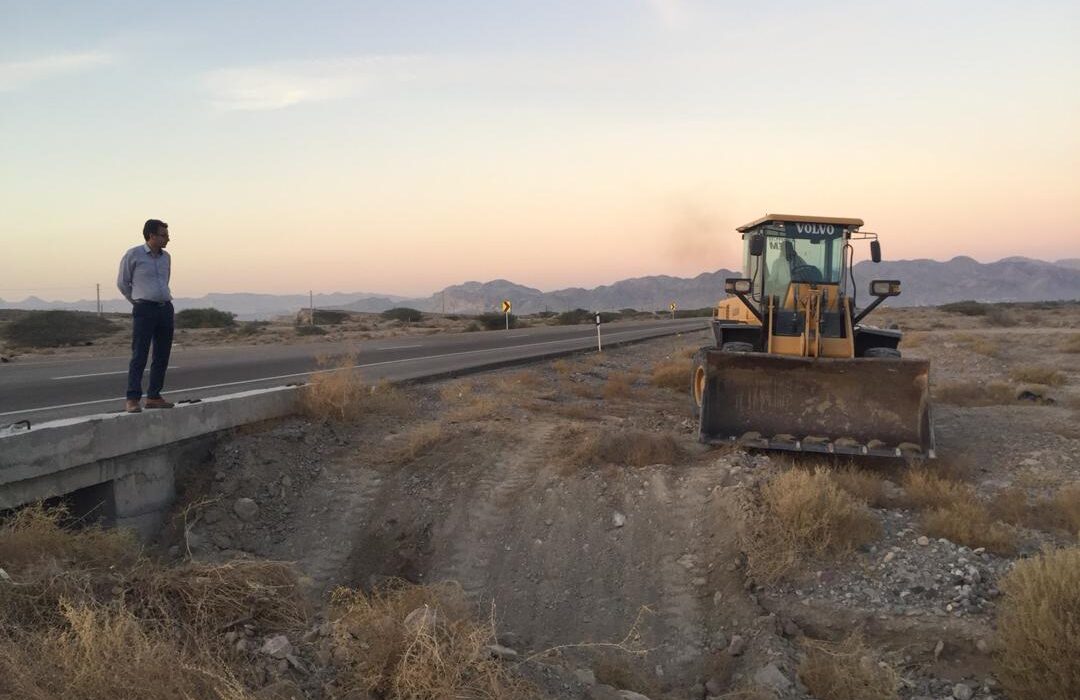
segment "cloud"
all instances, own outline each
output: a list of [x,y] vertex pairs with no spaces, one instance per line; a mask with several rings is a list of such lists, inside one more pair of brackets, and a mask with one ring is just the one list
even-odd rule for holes
[[684,27],[688,24],[689,18],[689,8],[686,0],[647,0],[648,3],[667,27],[678,28]]
[[204,75],[204,82],[211,95],[212,103],[216,108],[227,111],[253,111],[282,109],[303,103],[341,99],[369,90],[376,85],[410,79],[419,59],[406,56],[374,56],[368,57],[322,60],[282,62],[262,66],[227,68],[213,70]]
[[0,63],[0,92],[12,91],[38,81],[64,75],[74,74],[112,63],[115,59],[108,53],[96,51],[92,52],[61,54],[31,60]]

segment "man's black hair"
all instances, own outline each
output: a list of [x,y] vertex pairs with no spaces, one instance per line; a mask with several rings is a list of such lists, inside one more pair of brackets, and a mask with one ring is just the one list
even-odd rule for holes
[[160,227],[168,228],[168,224],[160,220],[154,219],[148,219],[144,225],[143,232],[144,240],[148,240],[151,235],[157,232]]

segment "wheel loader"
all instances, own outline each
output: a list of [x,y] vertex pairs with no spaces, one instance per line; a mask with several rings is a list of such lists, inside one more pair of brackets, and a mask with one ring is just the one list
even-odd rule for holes
[[715,343],[695,353],[691,377],[691,405],[699,420],[699,440],[711,444],[733,443],[756,449],[927,459],[936,456],[929,393],[929,362],[900,357],[901,331],[863,325],[863,319],[885,300],[901,293],[899,280],[873,280],[868,287],[869,302],[860,309],[852,271],[855,241],[869,240],[872,261],[880,262],[882,249],[875,233],[859,231],[865,222],[855,218],[770,214],[738,228],[743,240],[743,277],[725,280],[726,299],[717,304],[711,324]]

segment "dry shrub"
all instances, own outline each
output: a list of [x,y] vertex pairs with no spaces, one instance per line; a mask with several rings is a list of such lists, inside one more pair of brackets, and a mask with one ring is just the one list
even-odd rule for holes
[[524,370],[499,378],[495,383],[496,390],[502,393],[508,393],[515,394],[527,388],[537,388],[544,385],[544,380],[536,370]]
[[0,638],[0,696],[30,700],[51,700],[58,698],[85,700],[136,698],[151,700],[188,700],[192,698],[224,700],[242,700],[250,697],[236,677],[210,656],[179,647],[165,633],[150,630],[123,607],[79,606],[65,603],[61,608],[64,624]]
[[1001,405],[1014,403],[1016,398],[1016,389],[1008,383],[999,382],[955,381],[942,383],[935,386],[933,392],[937,399],[944,403],[966,407]]
[[986,506],[973,498],[951,503],[945,506],[932,509],[924,514],[922,520],[922,528],[929,535],[936,538],[944,538],[954,543],[974,548],[983,547],[992,552],[1004,555],[1012,554],[1016,548],[1016,539],[1012,531],[1000,523],[993,520]]
[[[385,415],[404,417],[412,412],[412,403],[400,389],[385,381],[372,385],[367,384],[359,371],[353,368],[356,362],[355,357],[348,357],[337,362],[337,366],[322,370],[312,375],[301,396],[301,411],[310,418],[351,421],[366,415]],[[326,360],[320,360],[320,364],[326,365]]]
[[580,398],[592,400],[600,398],[602,394],[598,387],[586,382],[576,382],[569,380],[564,383],[564,389],[569,393]]
[[955,341],[963,344],[964,348],[973,352],[990,357],[996,357],[1000,350],[1000,342],[998,339],[982,335],[966,333],[955,335]]
[[689,391],[692,363],[687,359],[677,359],[658,364],[652,370],[652,383],[656,386],[681,391]]
[[998,640],[1001,651],[997,657],[997,674],[1009,697],[1015,700],[1071,700],[1080,697],[1080,601],[1080,546],[1064,549],[1050,550],[1029,559],[1020,561],[1001,580],[999,586],[1004,595],[999,607],[998,621]]
[[1061,530],[1075,536],[1080,533],[1080,481],[1066,485],[1048,498],[1031,499],[1024,488],[1016,486],[1009,487],[997,493],[991,502],[990,510],[993,516],[1005,522],[1048,531]]
[[530,409],[534,411],[550,413],[567,418],[578,420],[597,420],[599,417],[596,411],[593,407],[579,403],[563,403],[548,401],[536,401],[529,405]]
[[749,529],[749,540],[745,543],[748,556],[748,572],[756,581],[770,582],[786,577],[798,569],[804,562],[825,557],[839,557],[876,538],[880,531],[880,525],[865,505],[842,489],[826,469],[812,471],[794,470],[785,472],[767,482],[761,489],[762,506],[756,526]]
[[973,500],[975,496],[973,489],[968,485],[944,477],[936,472],[923,468],[909,470],[905,475],[902,483],[905,493],[903,500],[905,506],[916,508],[930,508],[947,507],[956,503]]
[[870,506],[876,508],[885,507],[889,503],[886,493],[884,481],[880,475],[853,467],[846,467],[834,470],[831,474],[833,479],[841,489]]
[[1030,365],[1032,366],[1024,366],[1013,369],[1010,374],[1013,380],[1019,382],[1037,384],[1048,386],[1058,386],[1063,385],[1066,381],[1066,375],[1062,372],[1051,367]]
[[120,530],[106,530],[96,527],[74,530],[65,529],[61,525],[68,515],[63,506],[47,510],[39,504],[22,509],[0,527],[0,562],[12,582],[0,581],[0,629],[35,626],[60,622],[60,600],[76,601],[102,599],[112,594],[115,572],[131,569],[139,560],[139,550],[131,532]]
[[571,464],[578,466],[594,464],[614,464],[640,467],[655,464],[672,464],[681,457],[682,451],[674,437],[668,433],[658,433],[642,431],[605,431],[601,432],[576,433],[564,443],[571,445],[570,458]]
[[624,399],[633,396],[633,383],[636,377],[633,374],[625,372],[611,372],[608,376],[603,388],[603,396],[605,400]]
[[1068,353],[1080,353],[1080,333],[1070,335],[1070,336],[1062,340],[1060,347],[1061,352]]
[[879,664],[875,656],[864,644],[861,633],[855,632],[839,642],[832,642],[808,639],[804,641],[806,655],[798,669],[798,675],[812,695],[820,700],[864,700],[871,698],[878,700],[888,700],[898,698],[899,675],[891,666]]
[[472,381],[463,379],[450,382],[445,384],[439,388],[439,394],[442,401],[447,404],[458,404],[471,402],[476,392],[475,387]]
[[[47,511],[39,507],[24,510],[0,529],[0,555],[12,583],[0,585],[0,627],[33,627],[61,622],[61,601],[74,605],[103,605],[122,600],[128,611],[149,624],[182,633],[196,645],[205,643],[204,637],[217,643],[220,630],[241,621],[255,623],[262,629],[290,629],[303,625],[306,615],[298,578],[289,565],[276,562],[239,560],[222,564],[189,563],[170,569],[141,556],[127,531],[70,530],[60,527],[61,509]],[[7,555],[20,547],[17,557]]]
[[401,463],[412,461],[430,452],[432,448],[445,443],[447,436],[442,424],[438,422],[430,422],[413,428],[404,438],[405,442],[394,451],[391,456],[391,461]]
[[568,360],[564,359],[558,359],[551,363],[552,368],[561,376],[567,376],[574,370],[574,364]]
[[354,691],[373,693],[388,700],[441,700],[448,698],[507,700],[533,696],[530,689],[510,674],[504,664],[492,658],[487,646],[496,642],[493,626],[479,624],[471,619],[463,591],[456,583],[420,587],[399,583],[368,594],[346,589],[335,590],[332,607],[334,658],[338,668],[337,681],[344,694]]

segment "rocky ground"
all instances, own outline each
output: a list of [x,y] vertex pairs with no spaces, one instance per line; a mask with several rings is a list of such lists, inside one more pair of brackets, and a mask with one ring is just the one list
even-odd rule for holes
[[[1007,555],[927,535],[917,509],[905,504],[905,464],[865,461],[854,466],[881,479],[884,497],[870,509],[881,535],[845,558],[806,562],[800,573],[777,583],[759,584],[746,575],[746,536],[760,486],[804,460],[698,445],[685,391],[655,385],[653,369],[687,362],[688,352],[708,341],[704,333],[658,340],[579,357],[401,389],[381,397],[354,422],[298,417],[237,431],[218,446],[210,463],[191,465],[181,483],[181,506],[158,546],[171,557],[213,561],[249,557],[292,561],[306,575],[316,608],[337,585],[371,590],[396,577],[419,584],[456,580],[481,618],[491,617],[498,635],[495,653],[552,698],[812,698],[798,670],[810,639],[836,640],[859,629],[875,662],[897,670],[901,698],[1001,698],[993,664],[997,582],[1017,558],[1076,538],[1058,530],[1008,524],[1017,546]],[[968,406],[956,398],[935,403],[939,466],[987,500],[1010,487],[1040,499],[1080,481],[1080,435],[1077,430],[1080,353],[1075,334],[1059,328],[1051,311],[1008,330],[966,316],[890,310],[884,320],[915,329],[908,355],[931,358],[933,384],[1007,382],[1013,394],[1029,389],[1041,399]],[[301,637],[281,638],[241,624],[222,634],[258,667],[262,684],[308,698],[328,697],[335,652],[334,617],[325,611]],[[1044,386],[1013,377],[1032,364],[1057,371]]]

